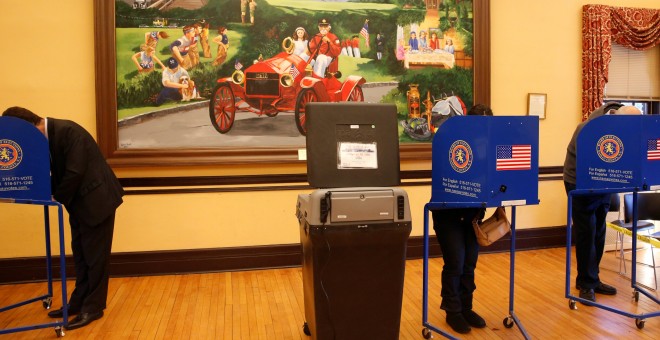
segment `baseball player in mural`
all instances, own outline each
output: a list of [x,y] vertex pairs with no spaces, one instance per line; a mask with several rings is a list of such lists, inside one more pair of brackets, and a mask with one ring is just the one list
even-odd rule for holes
[[[341,44],[339,38],[334,34],[330,32],[331,28],[330,21],[324,18],[319,21],[318,26],[319,31],[309,42],[309,50],[316,61],[313,67],[313,75],[318,78],[325,78],[326,70],[334,59],[341,53]],[[332,72],[336,72],[337,65],[335,65],[328,71]]]

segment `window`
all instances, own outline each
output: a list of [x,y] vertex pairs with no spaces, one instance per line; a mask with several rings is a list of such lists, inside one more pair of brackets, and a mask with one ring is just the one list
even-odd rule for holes
[[639,51],[627,48],[615,43],[612,46],[612,58],[609,67],[608,82],[605,87],[605,101],[609,101],[614,100],[626,105],[633,105],[637,107],[645,114],[660,114],[660,45],[644,51]]

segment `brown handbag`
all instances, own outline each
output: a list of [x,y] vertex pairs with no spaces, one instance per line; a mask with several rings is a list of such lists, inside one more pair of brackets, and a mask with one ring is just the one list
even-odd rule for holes
[[511,230],[511,226],[507,218],[504,207],[498,207],[492,216],[480,223],[476,217],[472,222],[473,226],[476,235],[477,241],[481,246],[488,246],[505,235]]

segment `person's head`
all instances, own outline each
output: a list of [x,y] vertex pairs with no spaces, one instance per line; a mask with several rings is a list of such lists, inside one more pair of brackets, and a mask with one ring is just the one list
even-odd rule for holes
[[617,115],[636,115],[641,114],[641,112],[637,107],[633,106],[622,106],[614,112]]
[[413,31],[411,32],[410,33],[410,37],[412,38],[416,38],[416,33],[417,32]]
[[453,45],[453,43],[452,39],[447,39],[447,44],[449,45]]
[[419,34],[420,34],[420,38],[424,38],[426,37],[426,33],[423,29]]
[[218,29],[218,34],[226,34],[227,30],[228,29],[224,26],[220,26]]
[[328,19],[322,18],[324,19],[319,20],[318,25],[319,32],[323,35],[326,35],[331,29],[330,21]]
[[159,31],[157,35],[158,35],[159,38],[165,39],[169,37],[169,34],[165,31]]
[[493,116],[493,112],[492,112],[491,108],[486,105],[482,104],[476,104],[468,110],[467,115],[486,116]]
[[187,39],[192,39],[194,36],[196,32],[194,26],[189,25],[185,25],[182,30],[185,37],[189,38]]
[[45,134],[45,126],[43,118],[39,116],[31,111],[27,109],[22,107],[15,106],[7,109],[3,112],[2,116],[19,118],[33,125],[38,128],[41,132]]
[[3,112],[2,116],[15,117],[26,121],[36,126],[41,122],[42,118],[28,109],[21,107],[15,106],[7,109]]
[[404,46],[404,41],[403,39],[399,39],[398,42],[398,46]]
[[171,57],[166,60],[166,64],[167,66],[170,70],[175,71],[178,69],[179,65],[178,61],[173,57]]
[[433,32],[431,35],[431,37],[433,40],[437,39],[437,33]]
[[294,32],[293,40],[308,40],[308,35],[306,31],[303,27],[297,27]]

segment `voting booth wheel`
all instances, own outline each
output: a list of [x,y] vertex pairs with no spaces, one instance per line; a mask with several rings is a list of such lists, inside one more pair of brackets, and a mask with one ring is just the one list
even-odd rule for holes
[[636,319],[635,322],[636,325],[639,330],[640,328],[640,330],[644,328],[645,321],[640,319]]
[[430,339],[432,338],[432,334],[430,330],[427,328],[423,328],[422,331],[422,335],[424,339]]
[[512,328],[514,324],[514,321],[512,317],[510,316],[503,318],[503,323],[504,327],[508,328]]
[[303,331],[305,335],[310,336],[311,336],[311,333],[308,325],[306,321],[303,325]]
[[44,309],[50,309],[52,303],[52,299],[53,298],[49,297],[42,300],[42,305]]
[[54,329],[57,337],[64,337],[65,333],[63,328],[60,326],[59,326]]
[[635,302],[638,302],[639,300],[639,292],[638,290],[634,290],[633,293],[633,298]]
[[569,307],[571,310],[575,310],[577,309],[576,302],[575,300],[569,300]]

